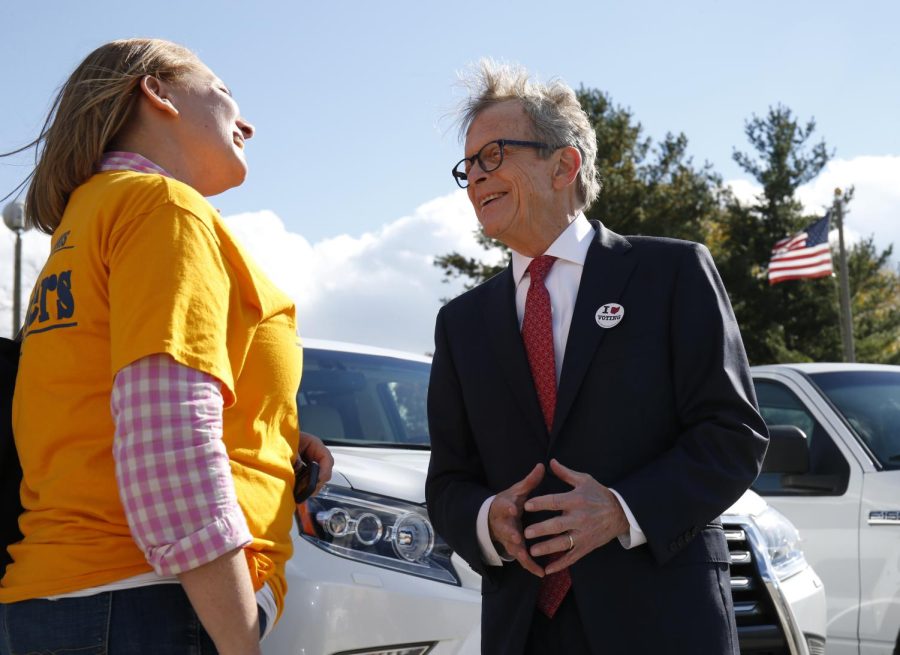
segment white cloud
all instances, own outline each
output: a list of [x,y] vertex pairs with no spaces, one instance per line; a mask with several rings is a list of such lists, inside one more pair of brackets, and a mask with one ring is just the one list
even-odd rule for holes
[[756,183],[743,179],[728,180],[725,185],[728,185],[738,200],[743,204],[750,204],[754,203],[757,197],[762,192],[762,187]]
[[900,162],[900,156],[867,156],[846,160],[833,160],[813,182],[798,190],[798,197],[810,209],[823,209],[831,204],[836,187],[844,190],[854,186],[854,197],[848,208],[848,212],[845,218],[845,232],[851,236],[858,235],[864,237],[874,236],[876,246],[881,250],[893,244],[895,262],[900,254]]
[[292,296],[297,304],[299,329],[303,337],[349,341],[422,353],[432,351],[434,319],[440,306],[440,298],[452,296],[462,290],[461,282],[444,284],[442,271],[433,264],[436,255],[457,251],[467,256],[483,257],[485,252],[476,242],[473,235],[477,223],[465,193],[457,192],[426,203],[407,216],[357,237],[342,235],[310,245],[302,236],[288,232],[279,218],[269,211],[226,217],[226,222],[254,258],[279,287]]
[[[849,160],[837,159],[830,161],[822,172],[810,183],[798,189],[797,196],[808,213],[822,213],[831,205],[836,187],[845,190],[852,186],[855,188],[854,198],[848,207],[848,213],[845,218],[845,239],[852,243],[864,237],[874,236],[876,247],[882,250],[893,244],[895,262],[900,254],[900,156],[861,156]],[[761,191],[760,185],[740,179],[727,182],[741,202],[752,202]]]

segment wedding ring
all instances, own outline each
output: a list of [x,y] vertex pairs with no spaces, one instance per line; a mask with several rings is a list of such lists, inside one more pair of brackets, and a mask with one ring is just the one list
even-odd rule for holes
[[572,537],[571,533],[567,533],[567,534],[569,541],[569,549],[570,551],[575,548],[573,547],[575,546],[573,537]]

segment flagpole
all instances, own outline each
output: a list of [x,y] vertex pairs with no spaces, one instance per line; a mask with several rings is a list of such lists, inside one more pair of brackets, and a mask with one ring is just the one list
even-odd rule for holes
[[855,355],[849,286],[849,274],[843,227],[843,208],[844,204],[841,189],[836,188],[834,192],[835,197],[833,207],[833,211],[837,224],[839,240],[839,255],[840,261],[839,274],[840,296],[841,329],[844,357],[845,362],[855,362]]

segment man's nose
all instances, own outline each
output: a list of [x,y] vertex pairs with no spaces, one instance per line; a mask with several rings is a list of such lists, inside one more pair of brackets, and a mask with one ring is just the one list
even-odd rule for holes
[[241,131],[242,135],[245,140],[252,138],[255,133],[255,127],[250,123],[240,116],[237,120],[237,125]]
[[467,174],[467,178],[470,185],[477,184],[487,178],[487,173],[482,168],[479,162],[477,160],[471,167]]

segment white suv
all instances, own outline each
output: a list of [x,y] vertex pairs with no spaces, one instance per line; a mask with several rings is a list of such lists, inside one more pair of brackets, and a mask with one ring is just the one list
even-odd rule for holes
[[[306,339],[304,346],[304,369],[298,403],[303,429],[321,436],[331,447],[336,462],[334,477],[321,493],[304,505],[298,515],[295,554],[287,566],[289,590],[285,612],[273,633],[262,643],[265,655],[439,655],[480,653],[480,577],[433,532],[424,504],[424,486],[429,457],[426,404],[430,359],[394,351]],[[824,652],[825,604],[822,584],[799,552],[797,533],[787,520],[750,491],[722,517],[732,554],[732,588],[743,655],[819,655]]]

